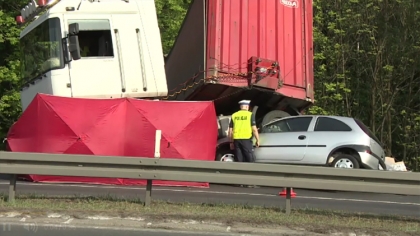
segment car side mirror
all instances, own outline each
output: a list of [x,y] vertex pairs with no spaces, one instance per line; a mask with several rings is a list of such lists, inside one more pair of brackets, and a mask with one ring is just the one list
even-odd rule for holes
[[77,23],[73,23],[69,25],[69,37],[68,35],[69,41],[69,51],[71,56],[73,60],[77,60],[81,59],[80,47],[78,38],[79,28],[79,24]]

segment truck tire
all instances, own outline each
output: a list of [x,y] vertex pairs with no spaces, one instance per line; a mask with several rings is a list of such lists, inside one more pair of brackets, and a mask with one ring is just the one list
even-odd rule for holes
[[268,112],[264,117],[261,125],[263,126],[272,121],[276,119],[283,118],[283,117],[287,117],[291,116],[290,114],[284,111],[280,110],[275,110]]

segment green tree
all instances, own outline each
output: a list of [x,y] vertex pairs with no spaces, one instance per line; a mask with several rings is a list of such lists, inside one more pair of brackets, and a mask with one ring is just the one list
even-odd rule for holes
[[155,2],[161,36],[163,49],[164,54],[168,54],[170,51],[176,39],[179,30],[183,22],[183,20],[188,10],[191,0],[156,0]]
[[[19,85],[19,78],[20,68],[18,43],[19,45],[19,33],[20,31],[16,24],[14,17],[18,8],[19,1],[15,2],[0,1],[1,10],[0,11],[0,139],[5,137],[10,126],[14,123],[21,112],[20,106]],[[3,143],[0,141],[0,147],[4,147]]]
[[389,1],[383,0],[352,0],[348,1],[340,0],[332,1],[314,0],[315,87],[316,105],[310,109],[310,113],[343,115],[357,117],[364,121],[376,134],[385,146],[387,155],[394,156],[399,160],[404,160],[413,170],[420,170],[419,159],[420,154],[419,149],[420,144],[418,124],[420,117],[419,97],[420,85],[419,28],[420,2],[408,0]]

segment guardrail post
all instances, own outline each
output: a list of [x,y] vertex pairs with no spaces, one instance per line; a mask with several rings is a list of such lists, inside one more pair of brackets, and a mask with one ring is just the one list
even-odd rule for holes
[[[160,150],[161,134],[161,130],[156,130],[155,137],[155,149],[154,158],[159,159],[160,157]],[[152,189],[152,180],[147,180],[146,191],[145,202],[144,206],[149,207],[151,203]]]
[[286,189],[286,215],[290,215],[291,211],[291,189],[292,188],[288,187]]
[[160,151],[161,135],[161,130],[156,130],[155,137],[155,149],[154,158],[160,158]]
[[17,176],[16,174],[12,174],[10,178],[9,189],[8,202],[13,202],[15,201],[16,187]]
[[146,190],[145,203],[144,205],[147,207],[149,207],[151,203],[152,187],[152,180],[147,180]]

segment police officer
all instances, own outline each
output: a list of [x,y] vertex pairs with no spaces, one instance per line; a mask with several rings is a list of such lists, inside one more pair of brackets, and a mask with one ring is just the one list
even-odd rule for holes
[[252,138],[254,133],[256,140],[256,146],[259,147],[259,139],[258,130],[256,124],[255,118],[249,110],[250,100],[243,100],[239,102],[240,110],[232,115],[232,116],[229,128],[229,136],[231,143],[231,149],[235,151],[235,155],[237,158],[238,162],[250,162],[254,161],[253,154],[253,150]]

